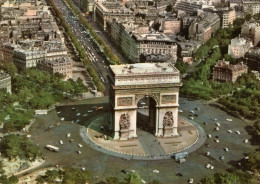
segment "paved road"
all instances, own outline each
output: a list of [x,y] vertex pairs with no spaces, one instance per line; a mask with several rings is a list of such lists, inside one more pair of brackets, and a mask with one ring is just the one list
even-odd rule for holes
[[[170,159],[149,161],[145,160],[127,160],[97,151],[98,148],[94,149],[83,141],[80,135],[81,126],[70,123],[71,119],[79,118],[75,114],[79,112],[83,114],[88,111],[91,107],[100,105],[99,103],[108,103],[108,99],[104,100],[100,99],[91,99],[84,101],[74,102],[73,105],[67,105],[63,107],[59,107],[56,112],[61,111],[58,118],[55,110],[50,112],[50,114],[36,117],[36,122],[32,125],[31,132],[32,137],[30,139],[41,147],[44,155],[47,157],[46,163],[42,167],[49,165],[54,165],[80,167],[84,167],[99,176],[99,179],[89,183],[94,183],[111,176],[117,176],[122,179],[125,175],[121,170],[134,170],[141,175],[144,180],[148,182],[154,179],[158,180],[165,184],[180,183],[186,183],[189,178],[194,178],[194,183],[196,183],[203,177],[207,175],[212,175],[216,172],[222,172],[231,167],[234,162],[244,157],[244,153],[254,150],[256,147],[249,144],[242,143],[244,139],[250,139],[250,137],[244,128],[251,123],[246,122],[230,115],[219,109],[206,103],[198,101],[189,101],[180,97],[180,107],[183,111],[182,116],[188,117],[189,110],[193,110],[200,116],[194,119],[207,133],[212,135],[212,139],[207,138],[205,142],[210,144],[210,147],[202,146],[195,151],[190,153],[184,164],[177,164],[174,160]],[[50,152],[44,149],[45,144],[51,144],[60,147],[61,152],[57,153]],[[81,124],[87,126],[91,121],[91,113],[88,113],[88,117],[80,117]],[[219,131],[214,131],[216,121],[211,120],[216,117],[221,125]],[[65,121],[59,127],[55,126],[62,116],[65,117]],[[204,168],[210,162],[215,166],[214,171]],[[67,132],[71,132],[71,139],[74,139],[74,143],[69,143],[69,139],[65,137]],[[54,128],[49,132],[43,132],[49,125],[54,125]],[[220,142],[216,144],[213,139],[215,136],[219,136]],[[160,170],[159,175],[152,172],[155,169]],[[235,130],[240,130],[241,136],[234,133]],[[218,158],[224,154],[225,160],[222,161]],[[183,174],[183,178],[175,175],[179,172]],[[64,141],[64,145],[59,145],[60,138]],[[80,155],[75,152],[80,149],[83,154]],[[226,121],[226,118],[233,118],[232,122]],[[78,143],[83,144],[82,149],[77,146]],[[224,151],[225,146],[229,148],[229,152]],[[194,110],[194,107],[200,107],[199,111]],[[211,152],[210,156],[205,155],[207,151]],[[76,107],[76,111],[71,111],[72,107]],[[226,131],[230,129],[233,131],[231,134]],[[209,123],[205,126],[203,122]],[[75,104],[80,102],[80,106]]]
[[158,157],[164,155],[165,155],[165,153],[164,151],[155,137],[155,136],[148,132],[142,131],[137,131],[137,134],[140,142],[146,154],[150,156],[154,156]]
[[105,55],[104,54],[100,49],[97,43],[91,36],[88,31],[84,26],[78,19],[71,9],[68,6],[64,1],[60,0],[54,0],[54,2],[57,8],[63,15],[63,16],[67,23],[70,27],[72,31],[78,39],[82,46],[85,50],[87,55],[94,67],[100,78],[102,82],[106,87],[105,88],[106,91],[103,93],[108,94],[108,82],[107,84],[109,69],[108,71],[109,62]]

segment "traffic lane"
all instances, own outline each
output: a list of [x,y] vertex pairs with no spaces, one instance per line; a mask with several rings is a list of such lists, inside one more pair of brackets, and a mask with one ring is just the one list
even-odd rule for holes
[[[108,79],[107,77],[109,72],[107,67],[103,66],[106,65],[105,62],[98,64],[96,62],[92,62],[94,67],[99,75],[105,79],[106,80],[101,82],[106,86],[107,89],[108,86],[109,85],[105,82],[109,80]],[[98,54],[96,53],[98,52],[96,48],[93,49],[91,42],[89,39],[85,39],[84,33],[82,36],[82,33],[77,31],[75,30],[77,29],[72,29],[74,33],[78,38],[80,42],[82,45],[87,44],[91,47],[92,47],[92,50],[96,58],[98,58],[99,62],[100,60],[104,60],[105,58]],[[65,16],[67,22],[69,23],[70,27],[75,27],[78,29],[82,28],[82,26],[78,26],[81,24],[76,24],[75,21],[70,18],[67,17],[69,16]],[[68,7],[67,10],[67,15],[69,11],[71,14],[73,14],[70,9]],[[62,2],[65,7],[67,7],[67,5],[63,2]],[[106,94],[109,92],[106,89]],[[54,1],[59,3],[61,1]],[[66,12],[61,12],[64,14],[66,13]],[[64,9],[59,9],[60,11]],[[87,31],[86,28],[85,30]]]

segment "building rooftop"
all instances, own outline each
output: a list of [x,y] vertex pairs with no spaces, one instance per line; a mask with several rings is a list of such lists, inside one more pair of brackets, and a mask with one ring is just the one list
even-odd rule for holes
[[136,74],[139,75],[161,74],[179,74],[179,72],[172,64],[168,63],[138,63],[134,64],[116,65],[110,65],[110,67],[113,72],[116,76],[122,76],[131,74],[132,75]]
[[239,63],[235,65],[230,64],[230,62],[228,61],[220,60],[215,66],[215,68],[223,68],[228,69],[234,71],[236,71],[247,68],[247,66],[242,63]]

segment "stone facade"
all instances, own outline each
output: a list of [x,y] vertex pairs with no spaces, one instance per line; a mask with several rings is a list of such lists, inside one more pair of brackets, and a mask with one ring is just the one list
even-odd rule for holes
[[241,36],[243,37],[247,37],[251,39],[253,43],[254,46],[258,46],[256,45],[260,44],[260,24],[258,23],[250,23],[246,22],[242,27],[241,32]]
[[238,77],[244,73],[247,73],[248,69],[248,67],[242,63],[239,63],[235,65],[230,64],[228,61],[223,61],[221,60],[214,66],[213,71],[213,79],[214,81],[229,82],[235,82]]
[[52,75],[56,73],[59,73],[63,75],[65,79],[66,80],[70,78],[72,78],[72,63],[69,58],[63,57],[50,60],[52,59],[46,59],[41,61],[37,63],[37,69],[45,71],[51,74]]
[[111,121],[114,126],[114,139],[118,139],[125,140],[137,137],[136,131],[137,119],[137,104],[141,98],[148,97],[154,104],[154,109],[150,107],[150,111],[154,111],[155,116],[150,118],[150,123],[155,125],[155,136],[164,137],[174,136],[178,135],[177,129],[178,113],[179,88],[181,85],[179,72],[171,63],[138,63],[140,64],[118,65],[114,65],[110,66],[110,78],[111,82],[110,95],[110,103],[113,109]]
[[150,32],[148,26],[143,25],[135,24],[131,22],[120,23],[114,19],[108,22],[107,29],[108,29],[108,33],[115,42],[115,44],[119,46],[122,50],[126,57],[133,62],[140,62],[140,54],[147,55],[145,54],[156,55],[171,55],[174,62],[177,60],[177,46],[176,41],[167,35],[163,33],[158,33]]
[[11,93],[11,76],[5,73],[1,73],[0,71],[0,89],[6,89],[8,93]]
[[245,56],[246,52],[248,52],[249,48],[253,47],[252,41],[251,40],[247,38],[238,37],[233,39],[232,38],[231,42],[228,47],[228,55],[229,53],[232,57],[236,58],[240,58]]
[[244,60],[249,68],[249,69],[260,72],[260,48],[258,47],[252,47],[254,48],[250,48],[248,52],[245,54],[245,58]]
[[220,10],[219,9],[219,14],[221,22],[221,26],[222,28],[226,28],[233,25],[233,21],[235,20],[236,16],[236,14],[235,9],[231,8],[224,8]]

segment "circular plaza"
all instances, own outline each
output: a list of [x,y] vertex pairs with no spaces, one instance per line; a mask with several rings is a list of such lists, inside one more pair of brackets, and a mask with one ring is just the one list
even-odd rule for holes
[[80,133],[82,138],[86,142],[94,149],[98,151],[125,159],[148,160],[153,160],[168,159],[172,157],[175,153],[182,152],[186,152],[190,153],[200,147],[205,142],[206,138],[204,131],[198,124],[193,121],[191,121],[184,117],[179,117],[178,122],[178,136],[166,137],[158,137],[154,136],[151,132],[140,129],[137,129],[137,137],[132,139],[124,140],[114,140],[112,137],[112,133],[109,129],[109,113],[107,113],[97,117],[89,124],[88,128],[82,127]]

